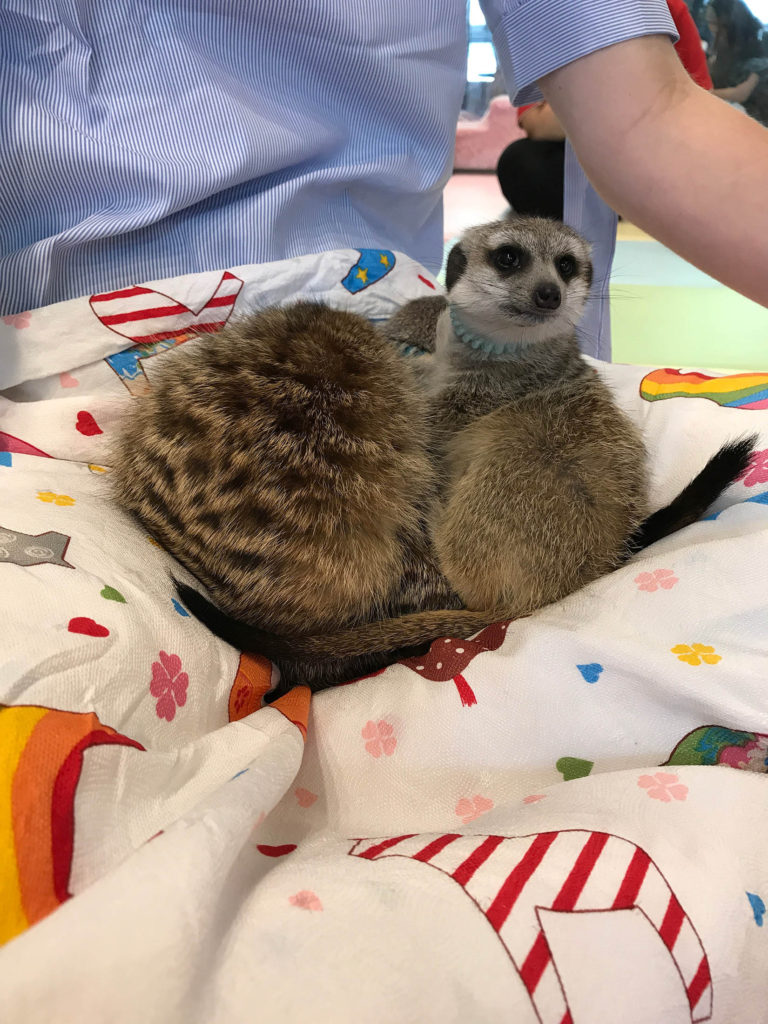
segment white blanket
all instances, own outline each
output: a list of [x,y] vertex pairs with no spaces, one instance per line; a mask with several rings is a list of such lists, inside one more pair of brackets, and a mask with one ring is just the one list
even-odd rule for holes
[[599,365],[621,404],[642,427],[652,456],[654,506],[667,502],[725,440],[757,431],[760,453],[707,519],[652,547],[618,572],[521,622],[490,628],[473,641],[439,640],[425,658],[313,697],[302,687],[268,708],[260,704],[273,679],[270,664],[217,642],[173,597],[170,558],[108,500],[110,428],[174,347],[257,306],[314,296],[377,319],[435,286],[428,273],[399,253],[347,250],[275,265],[236,268],[125,289],[11,317],[0,323],[0,636],[0,860],[0,1018],[5,1024],[281,1022],[599,1022],[768,1021],[768,860],[768,581],[768,374],[723,378]]

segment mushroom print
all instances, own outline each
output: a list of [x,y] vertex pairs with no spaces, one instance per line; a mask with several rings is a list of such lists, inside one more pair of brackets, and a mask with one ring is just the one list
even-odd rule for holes
[[479,654],[499,649],[504,641],[509,622],[491,624],[482,630],[473,640],[442,638],[434,641],[426,655],[406,659],[399,663],[417,672],[425,678],[437,682],[453,681],[456,686],[463,706],[468,707],[477,703],[476,696],[463,674],[472,660]]

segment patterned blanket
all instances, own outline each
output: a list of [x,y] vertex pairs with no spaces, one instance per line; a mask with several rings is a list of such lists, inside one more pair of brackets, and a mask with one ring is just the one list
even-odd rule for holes
[[240,654],[211,636],[174,597],[171,558],[108,500],[109,433],[134,396],[151,387],[153,370],[179,346],[258,306],[312,296],[377,319],[436,286],[429,274],[401,254],[347,249],[268,266],[251,266],[128,287],[11,317],[0,322],[0,944],[0,1002],[3,1022],[331,1022],[655,1022],[768,1020],[766,837],[759,831],[768,805],[768,425],[765,374],[724,376],[594,364],[645,434],[652,458],[654,506],[668,502],[724,440],[758,431],[760,452],[704,520],[652,547],[619,571],[523,621],[489,627],[472,640],[438,639],[426,656],[312,698],[302,686],[268,707],[261,704],[275,678],[265,658]]

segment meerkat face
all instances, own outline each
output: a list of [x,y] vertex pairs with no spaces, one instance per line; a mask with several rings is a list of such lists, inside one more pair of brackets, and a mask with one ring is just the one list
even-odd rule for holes
[[515,217],[471,228],[449,254],[446,277],[449,300],[459,317],[471,331],[497,342],[539,343],[559,337],[573,329],[580,318],[590,289],[592,274],[589,243],[561,222],[537,217]]

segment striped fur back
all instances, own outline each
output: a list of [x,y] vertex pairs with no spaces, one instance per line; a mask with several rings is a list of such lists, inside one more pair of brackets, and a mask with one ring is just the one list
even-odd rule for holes
[[363,621],[384,611],[404,567],[404,549],[416,535],[432,487],[423,404],[407,364],[366,319],[312,303],[298,303],[289,307],[266,309],[204,340],[188,342],[169,358],[150,394],[136,400],[122,425],[113,458],[116,498],[151,534],[204,584],[217,606],[240,619],[278,633],[308,632]]

